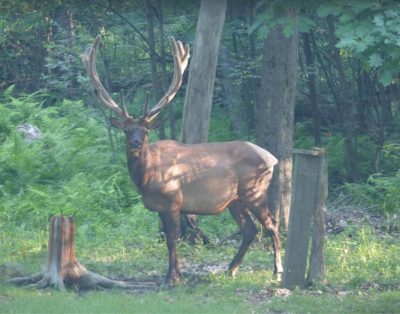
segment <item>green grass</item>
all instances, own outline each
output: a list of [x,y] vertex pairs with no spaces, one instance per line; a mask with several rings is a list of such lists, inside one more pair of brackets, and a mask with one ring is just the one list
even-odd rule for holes
[[[191,246],[185,243],[179,243],[178,251],[181,258],[185,280],[175,288],[143,293],[112,290],[99,290],[79,294],[73,291],[63,292],[22,288],[0,283],[0,313],[246,313],[257,312],[322,313],[375,312],[400,313],[400,251],[399,240],[388,235],[376,233],[368,227],[348,227],[344,233],[329,236],[326,245],[326,261],[327,285],[313,287],[308,290],[294,290],[289,296],[279,295],[279,284],[272,275],[272,257],[269,240],[258,239],[247,254],[237,277],[231,278],[224,274],[223,269],[229,263],[237,248],[237,244],[227,243],[219,245],[215,242],[207,248],[201,245]],[[130,227],[140,225],[140,221],[133,222],[128,219],[117,228],[101,228],[95,232],[77,227],[76,253],[79,261],[89,269],[104,275],[143,278],[150,276],[164,276],[167,269],[167,251],[164,243],[157,239],[157,218],[146,212],[136,218],[150,223],[149,215],[155,219],[140,236]],[[47,230],[35,231],[13,228],[0,235],[0,263],[15,262],[21,263],[28,274],[41,269],[46,257]],[[224,222],[227,217],[221,216],[202,220],[202,227],[211,234],[215,224]],[[235,230],[233,225],[225,230]],[[220,237],[230,235],[221,232]]]
[[346,313],[350,312],[369,313],[398,313],[400,304],[400,291],[371,292],[366,294],[360,295],[353,293],[344,296],[328,293],[317,295],[304,294],[300,291],[295,291],[287,298],[262,294],[262,287],[257,283],[253,283],[243,276],[238,279],[214,278],[209,284],[201,284],[193,288],[184,285],[173,289],[141,294],[116,291],[93,291],[79,295],[73,292],[62,292],[50,290],[39,291],[23,288],[18,288],[5,285],[0,286],[0,313],[7,313],[232,313],[271,312],[310,313]]
[[14,288],[4,287],[0,290],[3,300],[0,304],[0,311],[10,313],[122,313],[189,313],[193,312],[204,313],[215,313],[216,308],[219,312],[242,313],[245,311],[245,306],[240,298],[234,295],[228,296],[224,296],[224,302],[220,304],[220,296],[204,291],[200,293],[195,293],[186,290],[178,289],[146,294],[135,294],[112,291],[90,292],[80,295],[69,292],[46,291],[40,292]]
[[286,300],[278,299],[274,299],[268,306],[261,306],[262,309],[269,310],[275,312],[302,313],[400,313],[400,291],[388,291],[390,292],[372,293],[362,296],[352,294],[345,297],[340,297],[328,294],[319,296],[306,296],[298,294],[294,294]]

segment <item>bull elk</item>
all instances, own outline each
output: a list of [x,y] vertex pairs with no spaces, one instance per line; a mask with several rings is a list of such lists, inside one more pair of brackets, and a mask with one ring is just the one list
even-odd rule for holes
[[144,114],[138,117],[129,115],[125,106],[118,106],[104,88],[98,76],[95,62],[96,54],[100,41],[100,36],[97,36],[92,47],[87,49],[82,58],[93,86],[100,101],[107,107],[117,114],[120,118],[111,118],[112,125],[125,131],[127,154],[127,165],[131,179],[141,193],[144,205],[150,211],[158,212],[165,229],[169,254],[169,267],[166,279],[166,284],[175,284],[181,275],[176,251],[176,244],[179,233],[180,214],[212,215],[221,213],[227,207],[241,230],[242,242],[228,269],[229,274],[234,275],[258,231],[252,216],[260,222],[272,238],[274,254],[274,273],[282,273],[278,226],[266,206],[266,195],[277,159],[267,151],[251,143],[237,141],[216,143],[184,144],[170,140],[160,140],[153,144],[149,143],[148,134],[150,129],[156,128],[155,119],[162,109],[169,104],[182,84],[182,76],[188,63],[189,55],[189,45],[183,46],[181,42],[170,39],[173,54],[174,70],[172,82],[167,92],[150,111],[146,102]]

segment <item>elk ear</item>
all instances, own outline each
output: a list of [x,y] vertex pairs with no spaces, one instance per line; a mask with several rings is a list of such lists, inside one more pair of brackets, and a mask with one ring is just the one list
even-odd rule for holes
[[124,124],[123,121],[117,118],[111,117],[110,120],[111,125],[116,128],[122,129],[124,128]]

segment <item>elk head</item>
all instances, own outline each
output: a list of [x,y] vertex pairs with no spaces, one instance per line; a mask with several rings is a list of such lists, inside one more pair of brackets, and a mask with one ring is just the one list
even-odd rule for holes
[[97,96],[102,104],[117,114],[118,118],[111,118],[111,123],[113,127],[125,130],[127,149],[136,155],[140,152],[143,147],[147,142],[147,135],[150,129],[156,128],[157,124],[155,119],[164,107],[170,103],[181,86],[183,74],[187,66],[188,62],[190,49],[188,45],[183,46],[182,42],[176,41],[172,36],[170,39],[174,63],[174,72],[172,81],[170,86],[165,94],[152,109],[149,109],[149,97],[147,97],[144,107],[144,111],[143,115],[136,117],[128,113],[124,103],[122,108],[117,104],[107,92],[101,82],[97,73],[96,64],[96,54],[101,38],[99,34],[93,43],[92,47],[88,48],[82,56],[83,62],[87,70],[91,83],[95,89]]

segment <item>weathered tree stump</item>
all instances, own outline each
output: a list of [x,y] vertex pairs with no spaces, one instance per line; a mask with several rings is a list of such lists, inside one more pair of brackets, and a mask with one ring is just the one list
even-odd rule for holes
[[76,258],[74,249],[75,225],[73,218],[64,216],[56,216],[51,218],[47,259],[46,264],[42,272],[26,277],[19,277],[10,279],[9,282],[18,285],[28,285],[32,287],[41,288],[53,287],[54,289],[64,290],[68,287],[72,287],[78,290],[85,290],[98,287],[109,288],[140,289],[152,289],[156,288],[155,283],[149,282],[142,283],[113,280],[90,271],[80,264]]

